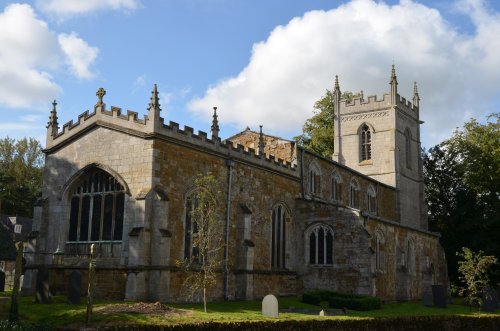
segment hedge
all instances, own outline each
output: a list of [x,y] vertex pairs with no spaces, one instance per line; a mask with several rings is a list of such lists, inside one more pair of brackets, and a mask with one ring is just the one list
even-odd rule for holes
[[[420,316],[416,317],[399,317],[381,318],[357,320],[320,319],[316,320],[283,320],[227,322],[211,322],[195,324],[185,324],[154,326],[129,325],[119,326],[93,326],[91,330],[108,331],[185,331],[189,330],[212,331],[220,330],[229,331],[272,331],[276,330],[307,331],[317,330],[326,331],[428,331],[436,330],[443,331],[467,331],[471,330],[478,331],[500,330],[500,317],[443,316]],[[56,330],[64,331],[68,330],[75,331],[81,328],[57,328]]]
[[374,297],[357,295],[349,294],[345,294],[322,290],[306,293],[303,294],[302,301],[309,304],[318,305],[323,301],[328,301],[330,308],[344,308],[363,311],[369,310],[380,309],[381,307],[381,302],[379,298]]

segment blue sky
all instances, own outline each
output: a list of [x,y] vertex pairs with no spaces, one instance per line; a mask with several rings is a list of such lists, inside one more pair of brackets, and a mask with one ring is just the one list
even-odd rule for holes
[[96,104],[95,93],[100,86],[106,89],[105,101],[108,107],[115,106],[145,114],[153,84],[158,83],[163,118],[209,132],[212,106],[218,106],[223,138],[249,126],[255,130],[262,123],[266,133],[290,138],[300,133],[303,121],[312,115],[312,105],[333,83],[334,76],[338,74],[342,90],[364,91],[365,96],[387,92],[391,63],[396,65],[400,94],[411,99],[413,82],[417,81],[421,98],[422,144],[429,147],[450,136],[452,130],[471,117],[484,120],[487,114],[500,110],[500,2],[491,0],[429,1],[390,1],[356,0],[350,1],[222,0],[55,0],[16,2],[0,0],[0,137],[8,136],[16,138],[31,136],[45,142],[45,127],[53,99],[57,99],[60,126]]

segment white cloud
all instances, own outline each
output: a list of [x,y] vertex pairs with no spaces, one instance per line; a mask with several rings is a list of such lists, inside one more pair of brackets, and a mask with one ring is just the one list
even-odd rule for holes
[[89,46],[87,42],[80,38],[73,32],[69,34],[62,33],[57,37],[61,48],[66,57],[66,60],[73,74],[77,77],[83,79],[91,79],[96,75],[91,72],[89,68],[94,62],[99,52],[98,48]]
[[46,22],[38,18],[32,7],[26,4],[10,4],[0,14],[0,104],[11,108],[30,107],[37,107],[46,105],[47,101],[53,99],[62,92],[61,87],[54,81],[53,74],[58,72],[61,68],[61,59],[65,58],[71,70],[77,77],[89,78],[93,75],[88,68],[95,59],[98,50],[90,46],[84,41],[73,34],[57,36],[48,26]]
[[45,100],[47,96],[51,97],[57,95],[61,90],[47,71],[56,67],[59,54],[56,35],[49,30],[47,24],[37,18],[33,10],[29,5],[19,4],[13,4],[6,7],[0,15],[0,103],[12,107],[26,107]]
[[400,4],[391,6],[370,0],[355,0],[330,11],[312,11],[291,20],[287,25],[275,27],[266,41],[254,44],[249,63],[239,74],[209,87],[202,97],[192,100],[189,106],[189,110],[209,121],[212,105],[219,105],[221,121],[243,128],[247,125],[255,127],[260,124],[273,133],[288,137],[299,133],[305,119],[310,117],[313,103],[323,95],[326,88],[332,88],[334,76],[338,73],[342,90],[365,91],[365,96],[389,91],[390,64],[395,63],[399,82],[398,92],[411,100],[413,80],[418,82],[421,101],[421,118],[426,122],[422,139],[425,146],[437,143],[448,136],[455,127],[459,126],[470,116],[481,118],[491,110],[480,103],[500,92],[500,21],[498,13],[484,10],[484,2],[476,0],[462,1],[477,30],[471,35],[460,34],[436,10],[409,0],[402,0]]
[[133,10],[139,7],[139,0],[63,0],[37,0],[37,5],[42,11],[56,15],[62,18],[104,10]]

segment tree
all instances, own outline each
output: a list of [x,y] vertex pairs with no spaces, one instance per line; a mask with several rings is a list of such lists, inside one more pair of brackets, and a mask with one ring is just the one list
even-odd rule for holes
[[176,263],[189,273],[184,282],[184,286],[189,289],[190,294],[193,295],[202,291],[204,307],[204,311],[207,312],[207,292],[211,286],[215,285],[217,280],[217,275],[216,270],[222,266],[223,259],[222,254],[224,247],[223,232],[223,224],[221,221],[221,191],[217,179],[212,174],[200,175],[195,179],[195,187],[191,197],[193,206],[190,213],[192,225],[189,230],[193,249],[191,254],[182,261]]
[[[333,120],[334,116],[333,91],[326,90],[325,95],[314,104],[313,116],[311,118],[307,119],[303,126],[301,135],[294,137],[297,142],[303,146],[325,157],[330,158],[334,151],[334,135]],[[361,97],[361,93],[354,95],[352,92],[346,91],[342,95],[342,99],[346,100],[350,102],[356,97]]]
[[[500,252],[500,243],[497,239],[500,235],[500,221],[498,217],[500,210],[500,144],[499,113],[488,116],[486,124],[481,124],[473,119],[466,123],[462,129],[457,129],[451,138],[425,152],[423,156],[425,187],[425,192],[429,213],[429,226],[432,231],[439,231],[442,235],[441,241],[447,256],[449,274],[452,281],[458,281],[457,266],[457,253],[464,245],[476,250],[483,250],[488,254],[499,256]],[[493,275],[496,280],[500,280],[500,270],[496,267]]]
[[41,193],[43,161],[43,156],[41,144],[36,140],[32,138],[26,138],[15,140],[7,137],[0,140],[0,212],[9,214],[32,217],[34,203]]
[[466,285],[460,289],[461,296],[462,295],[467,292],[467,300],[470,305],[478,304],[479,310],[483,305],[483,296],[489,284],[489,270],[493,265],[497,263],[497,258],[493,256],[485,256],[483,251],[475,252],[463,246],[462,252],[457,252],[456,254],[463,259],[458,262],[459,267],[458,269],[460,276],[460,280]]

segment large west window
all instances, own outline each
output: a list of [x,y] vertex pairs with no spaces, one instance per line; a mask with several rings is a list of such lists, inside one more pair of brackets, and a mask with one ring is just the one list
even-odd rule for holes
[[125,192],[123,187],[116,179],[106,172],[98,169],[89,172],[81,178],[71,197],[70,223],[68,239],[71,242],[122,241],[124,211],[124,204]]
[[272,211],[271,238],[271,268],[285,268],[286,244],[286,224],[287,212],[284,206],[280,204],[274,207]]
[[324,225],[317,225],[309,231],[309,264],[314,265],[333,265],[333,231],[328,227]]
[[371,159],[371,149],[372,133],[369,126],[365,124],[361,127],[360,138],[360,161],[372,160]]

